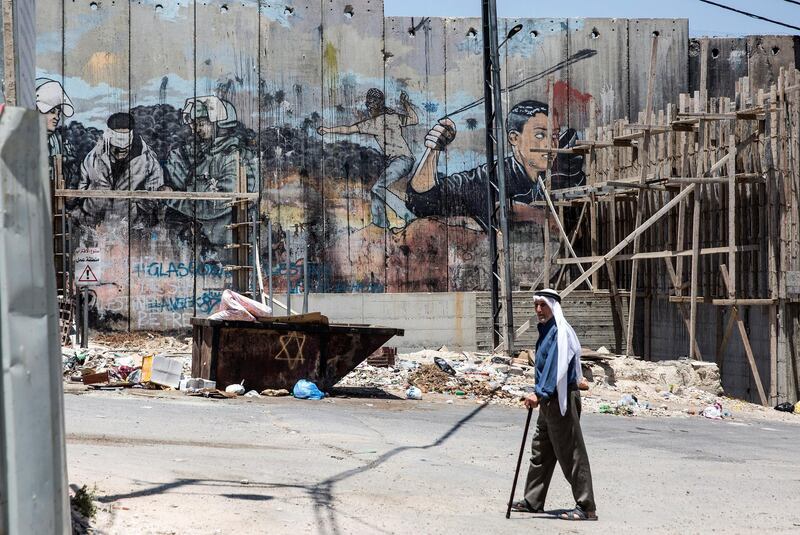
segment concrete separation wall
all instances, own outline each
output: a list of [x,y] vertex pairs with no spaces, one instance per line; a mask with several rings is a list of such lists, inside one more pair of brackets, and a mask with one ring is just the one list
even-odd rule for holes
[[[216,201],[112,201],[89,197],[111,190],[230,193],[238,189],[259,193],[258,214],[272,221],[272,267],[266,263],[266,238],[261,251],[264,267],[275,275],[276,291],[298,290],[305,261],[312,293],[484,292],[489,287],[483,94],[481,20],[474,18],[384,17],[381,0],[290,0],[278,3],[249,0],[143,0],[135,2],[37,1],[37,107],[46,117],[53,176],[88,196],[68,201],[76,245],[101,248],[103,280],[90,294],[93,329],[170,330],[188,328],[190,318],[215,312],[224,288],[242,288],[242,265],[249,263],[231,236],[232,206]],[[593,108],[600,123],[638,114],[648,85],[638,69],[647,62],[653,33],[660,34],[656,104],[674,100],[687,89],[688,23],[685,19],[581,19],[524,18],[500,20],[502,34],[519,22],[524,27],[502,50],[505,119],[510,119],[509,153],[500,156],[508,167],[513,210],[509,232],[514,284],[537,278],[542,254],[544,210],[530,202],[541,198],[535,179],[551,168],[555,188],[583,184],[583,156],[563,153],[553,160],[521,157],[523,148],[569,147],[583,137]],[[436,151],[425,150],[426,133],[445,118],[453,122],[456,138]],[[540,131],[550,117],[555,124],[554,139],[547,139]],[[548,106],[548,85],[552,89],[553,109]]]

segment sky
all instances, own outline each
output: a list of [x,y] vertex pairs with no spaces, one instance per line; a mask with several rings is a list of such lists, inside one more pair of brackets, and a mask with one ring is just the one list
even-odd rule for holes
[[[800,34],[797,30],[754,19],[694,0],[571,0],[567,2],[534,0],[497,0],[499,17],[560,17],[645,18],[688,18],[690,36],[723,36],[727,37],[760,34]],[[384,16],[480,17],[481,0],[384,0]],[[719,3],[800,27],[800,6],[784,0],[714,0]]]

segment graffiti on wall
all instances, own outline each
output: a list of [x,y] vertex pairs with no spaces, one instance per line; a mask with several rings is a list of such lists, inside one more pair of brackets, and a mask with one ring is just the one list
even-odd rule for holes
[[[87,191],[116,190],[260,193],[258,216],[272,220],[272,237],[264,237],[260,257],[265,265],[270,242],[275,291],[300,291],[303,258],[309,263],[311,292],[473,291],[488,288],[488,163],[483,160],[485,139],[480,26],[475,19],[388,19],[365,0],[326,3],[298,0],[286,9],[249,0],[228,4],[147,0],[125,9],[107,2],[92,10],[78,2],[65,5],[69,18],[41,17],[37,90],[37,108],[47,116],[48,147],[67,188]],[[111,284],[97,289],[98,318],[112,327],[165,328],[187,325],[191,316],[211,313],[233,278],[222,266],[231,263],[232,202],[202,200],[124,200],[85,197],[69,202],[80,243],[103,246]],[[504,165],[511,211],[511,259],[517,281],[535,279],[540,269],[545,218],[537,180],[550,170],[554,189],[584,184],[582,156],[562,153],[550,159],[542,149],[571,147],[584,135],[592,93],[583,87],[603,87],[603,114],[625,107],[606,100],[629,92],[604,80],[596,50],[567,44],[590,30],[578,21],[523,20],[526,29],[506,46],[504,104],[508,153],[491,164]],[[136,38],[143,55],[130,55],[116,30],[146,37],[152,25],[154,39]],[[47,45],[58,35],[70,34],[71,46],[61,48]],[[590,84],[569,73],[600,71]],[[208,34],[194,36],[189,23],[196,18]],[[98,39],[83,38],[89,29],[96,30]],[[548,108],[548,90],[553,92],[553,109]]]

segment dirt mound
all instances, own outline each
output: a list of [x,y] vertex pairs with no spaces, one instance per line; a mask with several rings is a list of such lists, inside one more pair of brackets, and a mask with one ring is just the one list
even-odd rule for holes
[[422,364],[419,368],[408,376],[408,382],[417,387],[424,393],[434,392],[445,393],[458,389],[458,381],[453,377],[443,371],[433,364]]

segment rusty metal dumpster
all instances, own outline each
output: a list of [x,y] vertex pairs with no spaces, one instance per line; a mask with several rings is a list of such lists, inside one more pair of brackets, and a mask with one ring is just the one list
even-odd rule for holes
[[315,382],[322,390],[329,389],[392,337],[403,335],[404,330],[356,324],[328,324],[326,317],[317,314],[318,321],[312,320],[304,322],[302,317],[277,318],[273,321],[250,322],[215,320],[192,318],[193,334],[192,376],[216,381],[218,388],[224,389],[228,385],[244,381],[244,388],[258,390],[284,388],[290,390],[300,378]]

